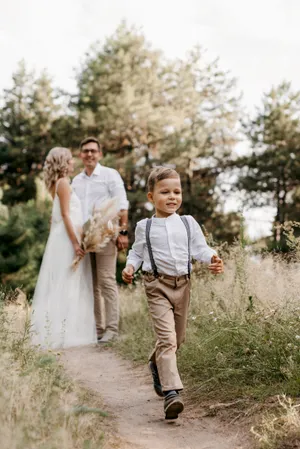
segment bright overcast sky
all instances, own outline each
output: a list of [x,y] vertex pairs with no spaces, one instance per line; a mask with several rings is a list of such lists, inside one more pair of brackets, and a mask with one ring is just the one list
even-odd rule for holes
[[170,57],[184,56],[185,52],[197,43],[207,49],[208,58],[220,57],[220,67],[229,70],[238,80],[238,86],[244,94],[244,104],[250,110],[259,103],[263,92],[284,80],[291,80],[295,89],[300,89],[300,0],[91,0],[0,0],[1,11],[0,18],[0,91],[10,85],[12,73],[21,59],[25,59],[29,67],[39,71],[46,67],[57,86],[70,90],[75,90],[74,70],[90,45],[97,40],[103,41],[105,37],[112,34],[122,19],[126,19],[129,24],[135,24],[142,28],[147,38],[155,48],[161,49]]

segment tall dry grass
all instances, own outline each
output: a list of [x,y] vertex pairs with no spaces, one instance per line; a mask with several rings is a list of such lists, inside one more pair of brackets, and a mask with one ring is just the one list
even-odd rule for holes
[[102,410],[99,398],[92,396],[87,392],[80,389],[67,378],[59,361],[59,354],[50,351],[41,353],[30,345],[30,326],[28,321],[26,308],[21,305],[17,306],[14,301],[8,303],[6,293],[0,291],[0,433],[1,449],[99,449],[104,447],[105,414]]
[[[186,342],[178,352],[178,366],[189,396],[199,403],[210,401],[227,402],[238,400],[249,404],[259,400],[262,404],[269,396],[282,395],[298,396],[300,391],[300,269],[299,256],[295,250],[294,257],[287,261],[280,256],[268,255],[256,257],[240,244],[235,244],[224,256],[226,269],[224,275],[212,276],[204,266],[195,266],[192,278],[192,290]],[[122,354],[138,362],[146,363],[148,355],[154,344],[154,335],[143,288],[140,280],[136,286],[123,287],[121,297],[121,327],[124,337],[116,344]]]
[[[231,251],[226,261],[226,270],[224,275],[216,277],[209,274],[204,267],[197,267],[192,280],[192,292],[186,343],[182,347],[178,354],[178,364],[186,383],[198,394],[208,397],[218,396],[224,399],[239,396],[255,396],[262,397],[271,394],[295,394],[299,391],[300,379],[300,308],[299,295],[300,289],[299,262],[288,263],[277,257],[267,256],[257,261],[242,248],[236,246]],[[148,313],[146,300],[142,285],[138,283],[137,287],[123,288],[122,293],[121,328],[125,336],[118,345],[121,351],[135,360],[146,360],[154,341],[151,320]]]
[[275,412],[267,412],[263,417],[260,425],[252,428],[251,431],[256,438],[260,449],[298,449],[300,446],[300,404],[296,404],[292,399],[283,395],[283,396],[277,398],[278,400],[278,406]]

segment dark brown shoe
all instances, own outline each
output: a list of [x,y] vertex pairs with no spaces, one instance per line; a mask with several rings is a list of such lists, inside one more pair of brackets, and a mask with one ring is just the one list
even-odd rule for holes
[[165,419],[177,419],[179,414],[183,411],[184,407],[183,401],[181,399],[178,393],[173,393],[175,394],[170,394],[165,397],[164,404]]

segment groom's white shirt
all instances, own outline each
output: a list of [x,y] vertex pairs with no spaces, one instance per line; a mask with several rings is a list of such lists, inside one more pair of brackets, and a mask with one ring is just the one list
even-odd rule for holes
[[85,222],[91,215],[94,207],[97,207],[106,200],[113,197],[117,197],[119,200],[119,206],[120,210],[128,210],[128,203],[125,189],[123,181],[117,170],[103,166],[98,163],[95,168],[91,176],[89,176],[83,171],[73,179],[72,186],[74,190],[81,202]]

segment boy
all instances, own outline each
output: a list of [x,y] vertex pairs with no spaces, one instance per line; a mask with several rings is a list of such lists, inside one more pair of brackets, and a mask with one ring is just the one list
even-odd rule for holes
[[152,170],[148,179],[148,199],[155,206],[155,215],[150,219],[144,219],[137,223],[135,234],[135,241],[129,253],[126,266],[122,274],[123,280],[127,283],[132,283],[134,272],[143,264],[144,282],[150,313],[152,318],[157,339],[156,345],[150,357],[149,366],[153,377],[154,389],[158,395],[164,397],[164,410],[166,419],[176,419],[183,410],[184,404],[178,393],[184,388],[177,369],[176,352],[185,338],[188,309],[190,298],[190,261],[192,257],[200,261],[208,263],[209,270],[215,274],[223,273],[223,262],[207,244],[200,227],[192,216],[181,217],[175,213],[180,208],[182,201],[182,192],[179,174],[175,170],[163,167],[157,167]]

